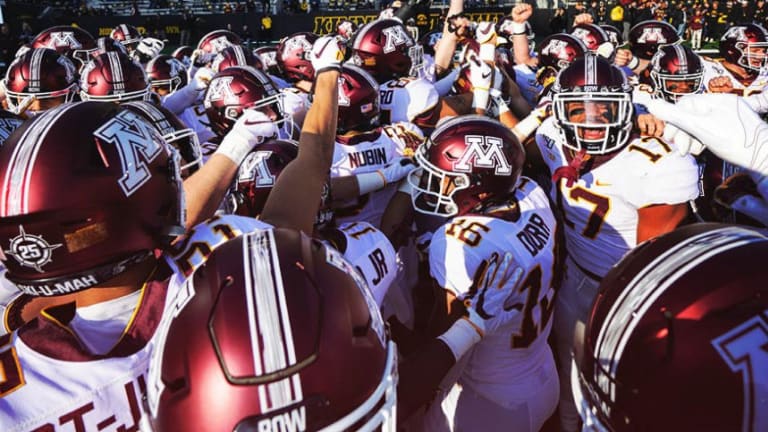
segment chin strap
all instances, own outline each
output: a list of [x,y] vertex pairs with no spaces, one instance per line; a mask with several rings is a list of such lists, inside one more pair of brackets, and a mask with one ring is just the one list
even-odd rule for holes
[[560,167],[555,170],[552,176],[553,182],[557,183],[562,178],[566,179],[566,186],[571,187],[575,181],[578,181],[579,177],[579,172],[583,163],[590,158],[585,149],[581,149],[572,159],[567,166]]
[[22,293],[36,297],[48,297],[68,294],[97,286],[121,274],[136,265],[153,256],[153,251],[141,251],[119,261],[105,264],[82,272],[54,278],[30,280],[18,278],[9,273],[6,274],[7,279],[14,283]]

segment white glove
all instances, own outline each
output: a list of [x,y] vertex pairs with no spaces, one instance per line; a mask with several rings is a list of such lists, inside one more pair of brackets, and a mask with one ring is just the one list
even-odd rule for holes
[[663,135],[662,137],[664,141],[674,144],[678,151],[682,155],[690,154],[697,156],[701,154],[705,148],[703,144],[689,134],[670,123],[665,123]]
[[417,167],[411,158],[401,156],[395,159],[382,170],[381,171],[386,180],[387,184],[398,182],[405,177]]
[[604,42],[596,48],[596,53],[600,56],[606,59],[611,60],[614,54],[614,45],[609,42]]
[[470,82],[473,88],[473,107],[478,108],[487,109],[490,96],[490,89],[492,88],[494,79],[494,71],[491,65],[475,57],[468,59],[470,70]]
[[499,289],[497,280],[489,280],[475,292],[471,294],[465,294],[460,297],[469,312],[469,320],[478,328],[484,330],[485,334],[492,333],[517,318],[523,309],[524,304],[504,304],[512,292],[518,289],[524,273],[523,269],[519,266],[508,251],[504,258],[498,261],[497,265],[506,267],[504,269],[487,269],[487,275],[493,275],[498,270],[499,275],[509,275],[510,277]]
[[246,109],[231,129],[224,138],[215,153],[227,157],[239,166],[255,146],[262,143],[278,134],[278,129],[268,116],[262,112],[250,109]]
[[356,177],[359,189],[359,194],[362,195],[381,189],[392,183],[398,182],[405,177],[416,168],[415,164],[410,158],[404,157],[399,157],[382,169],[373,172],[358,174]]
[[192,54],[190,58],[191,64],[196,67],[200,67],[205,66],[211,63],[215,57],[217,53],[206,53],[199,49],[195,49]]
[[160,54],[164,47],[164,42],[158,39],[149,37],[145,37],[137,44],[136,49],[139,52],[150,59],[155,57]]
[[697,94],[683,97],[675,105],[656,99],[642,102],[652,114],[665,121],[673,124],[697,139],[705,146],[722,159],[768,176],[768,125],[750,107],[744,99],[732,94]]
[[310,57],[312,65],[317,75],[322,71],[327,69],[331,69],[341,71],[341,63],[344,59],[344,46],[342,40],[337,36],[325,36],[318,39],[313,45]]
[[475,37],[476,41],[480,44],[493,43],[496,36],[495,23],[491,22],[480,22],[477,26],[475,32]]
[[215,74],[212,69],[204,66],[199,68],[195,70],[193,77],[189,81],[193,83],[194,88],[198,91],[202,91],[206,89]]

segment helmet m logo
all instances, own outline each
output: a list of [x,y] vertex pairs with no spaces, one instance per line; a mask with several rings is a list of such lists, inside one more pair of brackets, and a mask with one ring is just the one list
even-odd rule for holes
[[495,175],[501,175],[508,176],[512,174],[512,167],[510,163],[506,158],[503,151],[503,142],[499,137],[480,136],[469,135],[465,137],[466,149],[458,161],[453,163],[453,171],[458,172],[471,173],[474,167],[481,168],[495,168]]
[[56,47],[62,47],[67,46],[73,49],[79,49],[83,47],[77,40],[74,36],[74,32],[52,32],[50,35],[50,40],[49,47],[55,48]]
[[567,60],[568,56],[566,50],[567,44],[565,41],[553,39],[549,41],[547,45],[542,49],[542,55],[553,55],[559,59]]
[[383,49],[383,53],[390,53],[396,50],[397,47],[401,45],[409,45],[409,37],[401,26],[394,26],[392,27],[385,28],[381,31],[385,37],[385,43]]
[[249,153],[239,169],[238,183],[245,183],[254,181],[255,187],[270,187],[274,186],[276,178],[270,171],[266,163],[274,152],[266,150],[262,150]]
[[93,133],[96,137],[106,142],[114,144],[120,158],[123,172],[122,176],[118,181],[126,196],[130,196],[151,178],[152,174],[149,169],[148,164],[154,160],[162,151],[162,139],[154,128],[135,114],[128,111],[122,111]]
[[642,33],[638,38],[638,43],[658,43],[663,44],[668,42],[662,31],[661,27],[650,27],[648,28],[644,28]]
[[226,36],[220,36],[210,40],[210,44],[212,49],[212,52],[217,53],[221,52],[232,44],[227,38]]
[[229,76],[215,78],[210,84],[208,92],[205,99],[205,102],[222,100],[228,103],[237,103],[238,99],[231,87],[233,77]]

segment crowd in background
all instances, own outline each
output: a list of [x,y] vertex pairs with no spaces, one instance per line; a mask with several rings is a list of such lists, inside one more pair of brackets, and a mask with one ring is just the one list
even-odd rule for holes
[[701,43],[717,42],[727,28],[738,23],[754,23],[766,26],[768,15],[765,0],[749,1],[688,0],[668,1],[647,0],[649,1],[602,1],[576,2],[567,8],[559,7],[555,9],[549,22],[551,34],[561,32],[572,25],[575,16],[582,13],[590,13],[595,23],[612,25],[624,32],[625,39],[629,28],[639,22],[647,20],[659,20],[669,22],[678,30],[678,34],[691,42],[695,50],[701,48]]

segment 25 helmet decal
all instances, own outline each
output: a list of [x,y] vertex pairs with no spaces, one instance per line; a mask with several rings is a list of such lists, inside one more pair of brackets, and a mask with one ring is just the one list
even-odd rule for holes
[[52,251],[64,245],[62,244],[50,244],[40,236],[32,235],[25,232],[23,226],[19,225],[20,234],[10,240],[10,245],[8,250],[2,251],[6,254],[12,257],[23,266],[32,268],[41,273],[43,273],[42,267],[52,261]]

